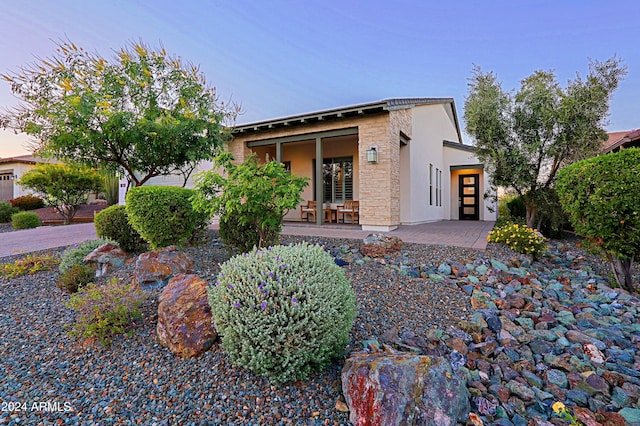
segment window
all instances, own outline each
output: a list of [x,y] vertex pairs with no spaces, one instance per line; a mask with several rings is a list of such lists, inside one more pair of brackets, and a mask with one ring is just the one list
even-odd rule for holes
[[442,170],[440,170],[439,173],[439,191],[440,193],[439,198],[440,202],[440,206],[442,206]]
[[[345,157],[343,158],[326,158],[323,160],[324,202],[341,203],[347,200],[353,200],[353,157]],[[317,196],[314,191],[314,198],[318,200]],[[315,160],[314,162],[314,178],[315,176]]]
[[429,205],[433,205],[433,165],[431,164],[429,164]]
[[436,202],[436,206],[438,206],[440,205],[439,190],[439,170],[437,167],[435,173],[436,185],[435,194]]

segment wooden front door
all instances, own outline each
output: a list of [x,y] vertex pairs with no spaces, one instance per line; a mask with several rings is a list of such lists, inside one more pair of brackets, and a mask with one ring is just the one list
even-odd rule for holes
[[459,220],[479,220],[479,174],[466,174],[459,176]]

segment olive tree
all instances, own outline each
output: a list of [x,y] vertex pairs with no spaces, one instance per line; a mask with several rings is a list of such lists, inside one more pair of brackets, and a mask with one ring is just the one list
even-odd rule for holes
[[594,155],[599,151],[607,135],[603,129],[609,108],[609,100],[627,70],[615,57],[603,62],[591,61],[589,74],[584,78],[579,75],[563,89],[552,71],[536,71],[521,82],[521,87],[515,94],[505,91],[493,72],[484,73],[479,67],[475,67],[469,82],[469,90],[465,102],[464,118],[467,132],[475,142],[477,155],[485,164],[490,172],[491,185],[513,189],[525,202],[527,226],[534,228],[541,221],[539,207],[548,202],[559,170],[566,165]]
[[571,222],[576,232],[588,239],[592,246],[606,255],[611,264],[615,278],[619,285],[629,291],[633,291],[633,286],[631,270],[634,261],[640,253],[640,177],[640,149],[635,148],[602,155],[575,163],[560,171],[556,187],[563,207],[569,214]]
[[228,136],[228,124],[234,120],[238,110],[234,105],[226,105],[219,101],[214,88],[208,86],[205,77],[195,65],[183,64],[180,58],[168,55],[164,48],[153,50],[141,43],[134,43],[116,52],[113,58],[103,58],[69,42],[61,42],[52,57],[21,68],[16,72],[1,75],[10,84],[12,92],[24,102],[0,116],[0,125],[34,136],[33,147],[39,154],[119,172],[134,186],[142,185],[153,177],[179,172],[188,174],[199,160],[212,158]]
[[89,192],[103,190],[102,176],[95,170],[79,166],[60,164],[50,164],[44,163],[37,165],[22,176],[19,181],[20,186],[31,189],[41,194],[47,204],[54,207],[62,216],[65,224],[69,224],[71,220],[75,215],[80,205],[86,203]]

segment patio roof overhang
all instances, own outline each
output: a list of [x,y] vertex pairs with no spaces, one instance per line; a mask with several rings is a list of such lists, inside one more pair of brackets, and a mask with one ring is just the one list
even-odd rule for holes
[[390,111],[411,108],[418,105],[439,104],[450,104],[454,112],[453,115],[455,123],[459,136],[461,137],[459,126],[455,112],[455,106],[453,98],[394,98],[380,101],[319,111],[262,121],[238,125],[233,130],[233,134],[247,134],[270,130],[319,122],[375,114],[385,113]]

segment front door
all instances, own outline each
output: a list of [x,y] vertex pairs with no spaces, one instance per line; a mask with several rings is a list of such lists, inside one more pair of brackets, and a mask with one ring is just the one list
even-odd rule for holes
[[459,176],[459,220],[479,220],[479,174],[466,174]]
[[13,172],[8,173],[0,173],[0,201],[7,201],[13,198],[13,183],[14,185],[13,176]]

